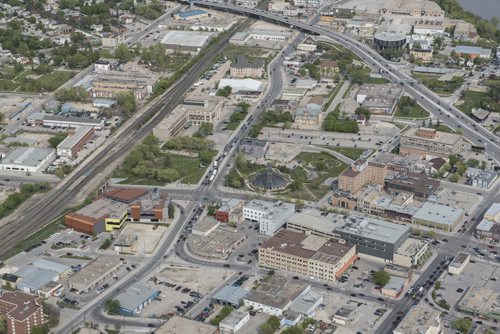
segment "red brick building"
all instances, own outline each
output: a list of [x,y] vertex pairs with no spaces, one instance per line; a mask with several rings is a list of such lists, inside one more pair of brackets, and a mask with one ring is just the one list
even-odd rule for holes
[[28,334],[37,326],[43,325],[45,322],[42,303],[42,298],[37,296],[17,291],[15,292],[7,291],[0,295],[0,314],[5,316],[7,319],[7,334]]

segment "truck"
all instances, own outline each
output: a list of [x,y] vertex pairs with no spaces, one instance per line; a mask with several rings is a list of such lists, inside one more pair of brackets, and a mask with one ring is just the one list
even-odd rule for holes
[[217,169],[214,169],[212,175],[213,176],[215,176],[217,173]]
[[218,163],[218,162],[219,161],[215,160],[213,165],[215,169],[216,167],[217,169]]
[[215,176],[215,174],[214,174],[210,176],[209,181],[210,182],[212,182],[214,180]]

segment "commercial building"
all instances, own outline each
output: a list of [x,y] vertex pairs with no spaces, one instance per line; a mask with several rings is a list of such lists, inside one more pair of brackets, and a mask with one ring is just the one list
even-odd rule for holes
[[421,18],[416,21],[414,25],[413,30],[414,34],[421,35],[440,35],[444,34],[445,27],[444,20],[440,19],[428,18]]
[[500,320],[500,311],[498,306],[498,302],[500,299],[500,291],[491,289],[485,287],[471,286],[465,293],[458,303],[457,308],[460,312],[473,317],[479,317],[491,320]]
[[74,130],[70,130],[67,137],[57,146],[56,151],[57,155],[73,159],[77,157],[79,153],[83,148],[94,136],[94,128],[89,126],[81,126]]
[[161,44],[165,46],[167,50],[181,52],[198,53],[210,40],[214,35],[211,33],[205,32],[183,31],[168,31],[161,40]]
[[[36,267],[32,265],[28,265],[20,268],[15,274],[15,275],[21,278],[17,285],[17,289],[27,293],[30,293],[39,295],[43,295],[42,290],[43,288],[53,282],[59,282],[59,274],[55,271],[48,269],[44,269]],[[60,284],[52,287],[55,289],[47,294],[49,295],[56,290],[60,288]]]
[[289,31],[283,31],[260,29],[253,29],[248,32],[236,32],[230,40],[230,43],[240,45],[248,44],[252,40],[257,40],[257,41],[261,40],[273,42],[286,42],[290,38],[291,34]]
[[165,142],[172,138],[177,136],[181,134],[184,130],[190,126],[188,119],[189,115],[187,109],[182,108],[179,104],[171,113],[167,114],[159,124],[153,129],[153,133],[161,142]]
[[361,189],[365,185],[369,183],[379,185],[383,185],[384,181],[387,176],[387,167],[380,164],[369,162],[366,160],[358,160],[339,175],[339,190],[351,193],[355,193]]
[[332,79],[337,75],[338,75],[340,69],[337,61],[329,60],[324,60],[317,66],[319,67],[320,75],[322,80],[328,79]]
[[249,292],[245,289],[239,286],[231,285],[225,285],[213,295],[212,300],[214,303],[219,304],[225,306],[231,306],[237,308],[240,306],[243,299]]
[[92,84],[91,91],[92,97],[105,98],[113,98],[122,93],[131,92],[137,100],[143,100],[152,90],[154,80],[151,75],[137,73],[126,71],[108,71],[106,72],[97,74],[92,80]]
[[217,209],[215,213],[215,217],[218,221],[228,223],[226,222],[230,222],[239,223],[242,219],[243,205],[243,201],[236,199],[231,199],[229,200],[223,201],[222,206]]
[[56,262],[44,259],[37,259],[31,264],[35,267],[40,269],[49,270],[56,272],[58,274],[59,278],[63,278],[71,274],[72,270],[70,266]]
[[402,50],[404,46],[405,46],[407,42],[407,38],[406,34],[397,32],[377,32],[374,36],[374,45],[377,51],[393,51]]
[[143,308],[159,295],[160,291],[152,288],[139,282],[135,283],[117,296],[116,299],[120,304],[120,314],[127,316],[136,316],[140,314]]
[[197,9],[195,10],[189,10],[181,11],[172,15],[174,19],[183,21],[187,21],[196,20],[204,17],[208,17],[209,13],[203,10],[199,10]]
[[55,150],[53,149],[30,147],[20,147],[15,149],[3,159],[0,164],[0,170],[17,171],[28,172],[33,173],[37,172],[47,163],[55,156]]
[[380,11],[383,14],[388,14],[405,16],[418,17],[437,17],[444,18],[445,13],[440,7],[437,3],[431,1],[421,0],[416,0],[409,2],[405,0],[391,0],[386,2]]
[[423,263],[424,256],[428,254],[429,248],[429,241],[410,237],[403,242],[394,253],[393,264],[399,266],[406,268],[413,268],[419,266]]
[[258,80],[246,78],[244,79],[234,79],[224,78],[219,81],[218,89],[221,89],[227,86],[231,87],[232,93],[245,92],[260,92],[262,87],[262,82]]
[[269,148],[269,144],[267,140],[262,140],[250,138],[244,138],[241,143],[239,147],[240,151],[254,158],[259,159],[263,159],[266,155]]
[[189,95],[184,98],[182,103],[177,107],[187,111],[187,120],[190,124],[195,126],[199,126],[203,123],[208,123],[215,124],[222,114],[225,107],[226,101],[224,98],[212,96],[205,96]]
[[466,173],[468,178],[468,183],[475,187],[486,189],[490,188],[496,180],[498,176],[497,172],[491,169],[487,170],[483,170],[475,168],[468,168]]
[[199,236],[206,237],[220,226],[220,221],[219,221],[212,217],[208,216],[207,216],[200,220],[199,220],[193,225],[191,234]]
[[313,291],[308,291],[307,293],[303,294],[290,305],[289,311],[293,312],[298,313],[307,317],[312,318],[315,314],[316,310],[320,305],[323,301],[323,295]]
[[11,334],[28,334],[32,331],[34,327],[43,325],[46,321],[43,312],[42,298],[38,296],[17,291],[15,292],[1,290],[0,293],[0,314],[6,316],[6,333]]
[[289,218],[295,211],[295,204],[278,201],[275,203],[257,200],[252,200],[243,207],[243,218],[252,221],[259,222],[259,233],[271,236],[280,228],[285,224],[287,218]]
[[314,235],[307,235],[304,233],[283,229],[276,233],[276,235],[262,244],[259,248],[259,266],[280,270],[305,277],[328,281],[333,281],[342,275],[357,258],[355,245],[345,243],[341,240],[333,241],[330,239]]
[[291,304],[310,291],[310,286],[294,281],[289,277],[274,274],[267,282],[263,282],[256,290],[252,290],[243,300],[244,307],[253,307],[253,310],[262,312],[269,315],[274,315],[278,317],[282,316],[284,312],[288,310]]
[[214,227],[221,224],[218,221],[212,218],[212,219],[203,221],[199,227],[193,227],[193,232],[197,231],[197,234],[191,233],[186,240],[186,245],[190,252],[200,257],[212,259],[227,259],[233,250],[245,240],[246,236],[235,229],[225,226]]
[[68,279],[68,283],[69,287],[76,290],[80,293],[87,293],[89,292],[115,273],[123,263],[118,258],[110,258],[98,257],[85,265],[83,268]]
[[464,57],[468,57],[473,59],[475,58],[486,59],[490,59],[492,55],[492,50],[479,47],[459,45],[455,47],[455,51],[459,56]]
[[298,7],[312,8],[316,8],[320,6],[322,1],[320,0],[293,0],[294,5]]
[[334,230],[338,227],[342,226],[344,223],[344,219],[343,215],[331,214],[327,216],[321,215],[320,211],[309,209],[295,214],[288,218],[286,226],[287,230],[299,232],[318,236],[326,238],[340,239],[340,235]]
[[402,192],[410,193],[418,200],[426,200],[440,187],[440,182],[434,179],[429,178],[428,175],[416,173],[400,173],[387,177],[384,181],[384,188],[390,195],[394,196]]
[[398,101],[401,96],[403,91],[401,85],[391,84],[365,84],[360,87],[355,100],[362,106],[368,109],[371,114],[392,115],[395,110]]
[[219,327],[221,334],[234,334],[238,332],[243,326],[245,324],[250,320],[250,313],[241,311],[235,310],[225,318],[219,323]]
[[245,56],[239,55],[234,63],[231,63],[230,68],[230,76],[233,78],[254,78],[258,79],[262,77],[264,72],[264,62],[261,60],[257,60],[253,62],[249,62]]
[[386,285],[382,287],[381,292],[383,294],[394,298],[398,298],[402,293],[407,283],[407,279],[406,279],[402,277],[391,276],[390,280],[389,281]]
[[359,312],[354,307],[350,306],[342,306],[333,314],[332,319],[333,322],[344,326],[353,324],[357,321],[360,316]]
[[48,115],[44,114],[43,121],[43,126],[46,127],[71,128],[76,128],[80,126],[91,126],[98,130],[102,129],[104,126],[104,121],[99,119],[84,118],[78,117],[70,117],[55,115]]
[[462,135],[443,132],[428,128],[411,128],[401,135],[400,146],[400,154],[413,154],[426,157],[430,156],[447,158],[451,155],[459,153],[460,149],[461,149]]
[[462,252],[459,252],[448,265],[448,273],[455,275],[459,275],[463,271],[470,260],[470,254]]
[[321,124],[323,118],[322,115],[322,107],[315,103],[309,103],[302,107],[297,108],[294,113],[294,123],[304,125],[317,125]]
[[348,243],[356,245],[356,250],[360,257],[380,259],[386,262],[392,262],[394,258],[394,254],[399,247],[408,239],[411,229],[407,226],[359,216],[351,216],[346,219],[345,224],[335,230],[340,236],[343,239]]
[[493,203],[484,215],[483,219],[476,227],[476,237],[487,241],[499,243],[500,239],[500,203]]
[[452,207],[430,202],[425,202],[419,210],[415,214],[412,219],[413,224],[429,226],[438,229],[450,232],[463,221],[464,215],[464,210],[459,208]]
[[186,334],[190,333],[203,334],[214,334],[219,333],[218,327],[198,321],[176,315],[174,315],[164,324],[160,327],[155,329],[155,334]]
[[437,334],[441,333],[441,312],[434,309],[416,305],[412,307],[408,313],[401,321],[398,326],[394,330],[393,334]]

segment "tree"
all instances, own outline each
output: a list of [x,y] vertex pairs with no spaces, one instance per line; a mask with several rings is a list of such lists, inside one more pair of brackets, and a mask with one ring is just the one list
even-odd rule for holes
[[453,328],[465,334],[469,332],[472,327],[472,320],[471,320],[467,318],[463,318],[453,321],[452,326],[452,328]]
[[357,115],[361,115],[365,117],[364,118],[368,121],[371,115],[368,109],[363,107],[359,107],[355,110],[355,114]]
[[4,315],[0,315],[0,334],[6,334],[7,332],[7,319]]
[[237,104],[237,108],[240,109],[240,112],[247,113],[250,107],[250,106],[251,105],[246,102],[240,102]]
[[114,57],[125,62],[127,62],[133,59],[133,55],[131,51],[129,50],[128,46],[124,44],[121,44],[117,46],[114,52]]
[[452,176],[451,174],[450,181],[456,183],[460,180],[460,175],[457,173],[454,173]]
[[482,162],[481,160],[481,168],[483,171],[486,167],[487,162],[483,160]]
[[302,189],[302,182],[298,180],[294,180],[290,185],[291,190],[293,191],[297,191],[301,189]]
[[48,141],[52,148],[56,148],[67,136],[69,134],[65,133],[57,133],[57,134],[48,139]]
[[376,284],[381,286],[385,286],[389,281],[390,279],[390,275],[386,272],[384,270],[380,270],[378,271],[373,273],[372,276],[372,281]]
[[118,105],[120,105],[126,117],[128,117],[136,111],[137,106],[135,97],[132,92],[121,92],[116,95]]
[[63,102],[72,101],[79,102],[83,102],[87,100],[88,99],[88,95],[84,87],[73,87],[72,88],[66,89],[60,89],[55,92],[55,96],[56,100]]
[[121,311],[121,309],[120,302],[117,300],[112,300],[110,299],[106,301],[104,305],[104,309],[108,314],[113,315],[120,315]]
[[201,162],[207,164],[211,162],[213,158],[214,154],[212,151],[208,150],[203,150],[199,152],[198,155]]
[[33,334],[48,334],[50,332],[49,328],[47,324],[42,325],[36,326],[32,328],[30,333]]
[[436,281],[435,284],[435,285],[434,289],[437,290],[441,289],[441,283],[440,281]]
[[200,126],[198,130],[193,136],[199,138],[204,138],[208,136],[213,134],[213,124],[208,122],[203,122]]
[[232,87],[229,85],[219,89],[216,94],[218,96],[226,97],[226,98],[230,96],[232,92]]
[[449,163],[452,165],[450,166],[455,166],[459,161],[459,157],[456,155],[452,155],[450,156],[449,157]]
[[[170,168],[163,168],[156,170],[156,179],[160,181],[167,182],[171,182],[176,180],[179,179],[180,175],[178,171],[174,169]],[[146,173],[148,172],[147,170]]]
[[60,317],[60,313],[59,308],[50,303],[44,302],[43,305],[43,311],[48,317],[48,321],[47,325],[51,328],[52,328],[56,327],[59,323]]
[[169,219],[173,219],[175,215],[175,207],[173,203],[169,203],[168,208],[168,217]]

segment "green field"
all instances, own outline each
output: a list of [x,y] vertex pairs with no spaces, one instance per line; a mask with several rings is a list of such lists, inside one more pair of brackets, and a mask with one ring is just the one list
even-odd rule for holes
[[229,44],[222,53],[228,59],[235,62],[237,55],[243,55],[250,60],[254,60],[260,58],[265,59],[267,62],[270,61],[276,52],[272,50],[260,47],[240,45]]
[[481,102],[484,98],[488,96],[488,94],[484,92],[469,91],[465,91],[463,95],[462,100],[465,101],[461,104],[457,106],[457,108],[469,116],[472,112],[473,107],[474,108],[478,108],[481,106]]
[[[171,164],[169,168],[179,171],[180,177],[177,181],[181,183],[190,184],[196,184],[203,175],[207,167],[203,168],[200,168],[201,161],[198,157],[194,157],[169,153]],[[127,179],[121,183],[140,185],[164,186],[166,183],[153,178],[141,177],[136,176],[122,169],[119,169],[114,172],[113,177]]]
[[[74,76],[77,72],[67,71],[56,71],[38,76],[33,72],[29,70],[25,70],[19,74],[12,80],[0,79],[0,91],[10,92],[14,91],[35,93],[50,92],[55,90]],[[33,79],[28,78],[34,75]]]
[[457,89],[461,87],[464,82],[463,78],[458,78],[447,81],[438,80],[438,78],[434,76],[424,75],[415,75],[413,76],[420,79],[424,85],[434,92],[440,95],[450,95],[454,93]]
[[424,118],[429,117],[429,113],[425,110],[419,105],[417,103],[416,107],[411,110],[411,112],[407,113],[402,112],[401,108],[397,107],[395,112],[394,117],[415,118]]

